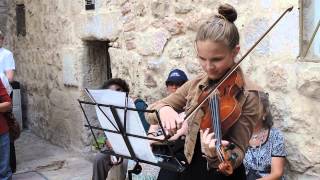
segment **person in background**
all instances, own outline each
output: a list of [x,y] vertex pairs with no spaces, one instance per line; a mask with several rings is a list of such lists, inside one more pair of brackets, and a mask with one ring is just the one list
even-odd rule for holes
[[[159,167],[158,167],[151,165],[145,164],[141,164],[142,168],[142,172],[141,173],[137,175],[133,175],[133,180],[154,180],[158,179],[169,180],[173,180],[177,177],[177,173],[161,168],[159,173]],[[181,86],[186,82],[188,81],[188,79],[184,71],[183,71],[179,69],[174,69],[172,70],[171,70],[165,82],[167,95],[169,95],[173,93]],[[184,139],[180,137],[184,135],[185,135],[187,128],[187,123],[185,123],[185,125],[175,136],[171,137],[171,140],[175,140],[176,141],[174,149],[176,150],[176,154],[181,153],[179,154],[183,154],[183,149]],[[159,125],[151,125],[148,132],[148,136],[151,137],[164,138],[164,136],[157,136],[157,133],[159,129]],[[157,154],[169,154],[169,152],[167,152],[158,146],[152,143],[156,143],[154,141],[150,141],[152,146],[153,146],[153,152]]]
[[[8,94],[12,97],[12,88],[10,84],[11,83],[13,82],[14,78],[15,62],[13,57],[13,53],[7,49],[3,47],[4,42],[5,38],[3,33],[0,29],[0,78],[3,84],[6,89]],[[14,172],[16,171],[16,156],[15,151],[14,140],[10,141],[10,165],[13,173]]]
[[[121,161],[114,161],[112,160],[110,155],[109,154],[101,153],[99,152],[96,156],[93,165],[93,173],[92,180],[105,180],[108,176],[108,174],[110,170],[114,165],[118,165],[120,164],[122,165],[121,170],[123,172],[119,178],[121,180],[121,179],[125,179],[126,169],[126,163],[121,163]],[[129,93],[129,86],[126,82],[125,80],[118,78],[112,78],[103,83],[101,89],[107,89]],[[145,110],[146,107],[147,109],[147,104],[142,100],[138,98],[137,97],[134,101],[135,104],[137,109]],[[143,113],[139,115],[143,125],[148,124],[145,118]],[[105,143],[108,144],[108,142]]]
[[0,81],[0,180],[11,180],[12,176],[12,171],[10,165],[10,141],[7,120],[4,114],[6,112],[10,110],[11,108],[11,99],[2,83],[2,81]]
[[14,78],[15,63],[14,60],[12,52],[7,49],[3,47],[4,41],[4,35],[1,30],[0,33],[0,72],[5,74],[8,79],[9,82],[12,82]]
[[165,82],[168,95],[172,94],[173,93],[186,82],[188,81],[187,74],[186,76],[185,72],[179,69],[173,69],[169,74],[167,78],[166,82]]
[[263,92],[259,92],[260,98],[263,108],[263,113],[254,129],[253,133],[249,142],[250,144],[245,156],[244,163],[248,180],[253,180],[257,179],[262,180],[274,180],[283,179],[283,175],[284,171],[286,152],[283,134],[278,129],[273,127],[273,119],[272,115],[270,111],[270,104],[268,94]]

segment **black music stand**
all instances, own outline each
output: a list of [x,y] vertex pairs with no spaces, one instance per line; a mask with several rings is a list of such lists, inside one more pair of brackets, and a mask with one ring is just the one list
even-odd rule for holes
[[[125,102],[125,106],[120,106],[104,104],[97,103],[92,96],[88,89],[84,89],[90,98],[93,102],[82,101],[78,99],[81,109],[83,113],[88,124],[84,126],[89,128],[97,145],[100,152],[112,155],[118,157],[134,160],[136,164],[133,170],[128,171],[130,180],[132,176],[132,173],[137,174],[141,173],[141,167],[139,164],[139,162],[149,164],[163,168],[173,171],[180,172],[184,171],[185,168],[184,163],[180,162],[175,156],[174,151],[173,153],[172,146],[173,142],[168,141],[169,136],[165,132],[163,127],[160,121],[159,122],[160,118],[157,110],[139,110],[135,108],[131,108],[127,106],[128,98],[128,94],[126,94]],[[165,138],[166,139],[162,140],[145,136],[138,135],[127,132],[126,123],[128,117],[126,115],[128,111],[134,111],[148,113],[155,113],[157,117],[159,125],[162,131]],[[152,140],[160,143],[167,144],[167,149],[168,147],[170,153],[169,155],[155,154],[155,155],[160,157],[164,159],[163,161],[153,162],[141,159],[139,159],[134,151],[132,144],[130,142],[129,137],[134,137],[138,139]],[[93,130],[103,131],[104,132],[108,132],[121,135],[129,152],[129,156],[124,155],[115,153],[113,150],[106,150],[102,151],[98,143],[95,135]],[[84,109],[83,104],[92,106],[96,106],[102,113],[115,129],[115,130],[103,128],[91,125],[87,115]],[[116,124],[113,123],[111,119],[102,109],[102,107],[109,107]],[[123,124],[118,113],[116,109],[120,109],[124,110]],[[117,145],[110,142],[111,146],[115,147]]]

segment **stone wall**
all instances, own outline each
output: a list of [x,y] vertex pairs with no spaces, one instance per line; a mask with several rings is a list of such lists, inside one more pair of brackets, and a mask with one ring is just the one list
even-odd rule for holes
[[[29,127],[32,131],[56,144],[65,147],[83,151],[90,142],[89,132],[83,128],[84,120],[77,103],[77,98],[83,98],[83,87],[97,87],[106,77],[105,68],[105,61],[107,42],[111,41],[109,51],[113,76],[127,79],[131,87],[132,95],[138,96],[150,103],[165,96],[164,89],[164,81],[169,71],[173,68],[179,68],[185,70],[190,78],[194,77],[201,70],[195,58],[193,43],[196,30],[201,22],[212,15],[220,1],[200,0],[96,0],[95,10],[85,11],[83,0],[63,1],[65,0],[45,1],[17,0],[11,2],[11,9],[9,13],[14,14],[15,3],[24,3],[26,7],[27,36],[23,37],[15,37],[13,25],[10,31],[13,37],[11,42],[15,53],[17,68],[17,79],[22,83]],[[294,5],[294,10],[283,18],[280,22],[246,59],[242,66],[246,75],[263,87],[269,92],[272,103],[276,126],[281,128],[285,134],[288,153],[288,168],[287,172],[289,179],[318,179],[320,175],[320,156],[317,152],[320,147],[318,139],[320,135],[317,129],[319,113],[320,82],[319,63],[302,61],[297,59],[299,52],[299,23],[298,0],[226,0],[237,8],[239,16],[236,23],[241,33],[241,56],[289,6]],[[97,49],[101,49],[92,52],[92,44]],[[10,23],[15,24],[12,19]]]
[[0,30],[3,31],[3,34],[7,28],[6,29],[8,14],[8,9],[9,9],[7,0],[1,0],[0,3]]

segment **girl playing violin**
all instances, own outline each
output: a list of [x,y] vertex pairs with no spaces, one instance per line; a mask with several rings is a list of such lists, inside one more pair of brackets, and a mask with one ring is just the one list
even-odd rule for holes
[[[161,122],[170,134],[174,134],[181,126],[184,120],[179,116],[177,112],[185,111],[188,116],[199,103],[199,97],[204,93],[210,90],[235,64],[235,58],[240,50],[239,41],[239,33],[237,28],[233,22],[237,19],[237,14],[234,8],[227,4],[219,6],[218,10],[219,14],[216,15],[208,21],[202,24],[196,35],[195,46],[199,62],[204,72],[192,80],[187,82],[174,93],[150,106],[149,109],[155,109],[159,111]],[[225,159],[233,170],[230,174],[225,164],[218,159],[215,147],[216,137],[210,128],[202,129],[200,127],[206,112],[205,108],[201,108],[193,113],[188,120],[188,130],[185,141],[184,154],[187,161],[187,169],[181,174],[179,178],[184,180],[189,179],[246,179],[245,169],[242,163],[254,127],[262,109],[259,100],[257,90],[253,88],[244,79],[244,84],[234,96],[240,108],[239,116],[235,118],[229,128],[222,132],[222,147],[226,147],[233,143],[234,147],[227,149],[229,154],[232,154],[232,158]],[[155,114],[149,114],[147,119],[152,125],[157,123]],[[239,68],[238,72],[243,76]]]

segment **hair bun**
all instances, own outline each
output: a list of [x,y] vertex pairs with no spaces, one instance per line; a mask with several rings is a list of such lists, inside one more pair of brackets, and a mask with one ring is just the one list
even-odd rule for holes
[[237,18],[237,13],[234,7],[228,4],[223,4],[219,6],[218,9],[218,13],[226,18],[229,22],[233,23]]

